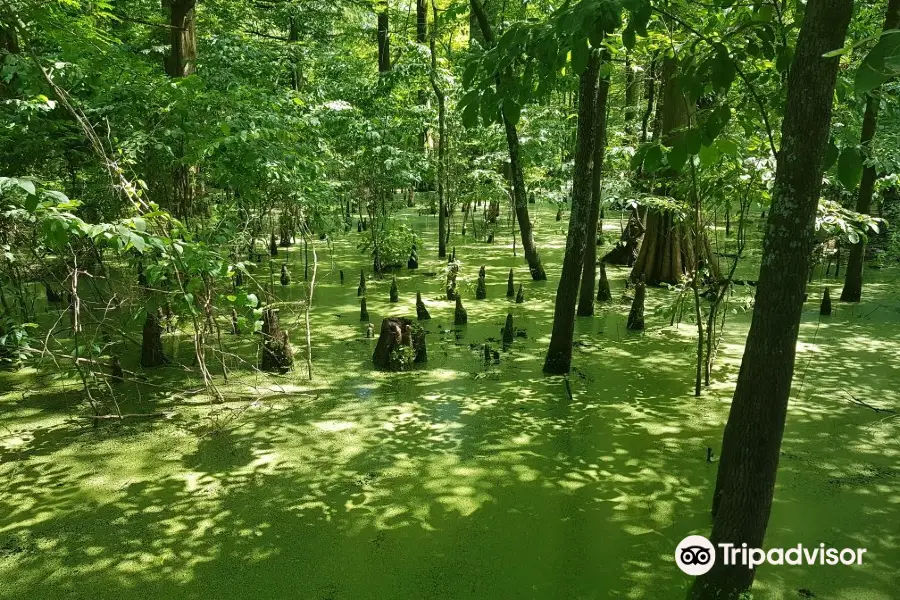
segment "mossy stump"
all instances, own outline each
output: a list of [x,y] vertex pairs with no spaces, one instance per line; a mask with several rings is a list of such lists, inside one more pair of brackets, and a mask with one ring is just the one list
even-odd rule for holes
[[263,311],[262,340],[262,350],[259,367],[261,371],[273,373],[287,373],[293,365],[293,353],[289,341],[288,333],[279,327],[278,309],[272,308],[267,308]]
[[394,372],[409,370],[415,364],[427,362],[427,353],[424,328],[405,318],[391,318],[383,319],[380,332],[372,358],[374,367],[379,370]]

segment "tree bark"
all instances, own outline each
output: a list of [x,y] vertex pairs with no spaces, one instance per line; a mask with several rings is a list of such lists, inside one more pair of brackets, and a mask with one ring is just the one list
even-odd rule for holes
[[[520,230],[520,236],[525,257],[533,280],[546,280],[546,275],[533,239],[533,230],[528,208],[527,197],[522,166],[519,151],[519,141],[516,126],[508,121],[505,116],[501,114],[507,140],[510,159],[510,168],[513,187],[513,197],[515,211]],[[487,45],[492,46],[494,42],[493,34],[486,14],[480,0],[470,0],[471,9],[476,18]],[[499,88],[500,78],[498,74],[497,81]]]
[[[840,300],[846,302],[859,302],[861,298],[865,242],[861,240],[855,244],[851,246],[845,277],[845,281]],[[861,138],[861,146],[864,150],[869,149],[876,132],[880,100],[876,92],[868,96],[864,116]],[[876,172],[874,166],[866,166],[863,171],[857,198],[856,212],[866,214],[870,212],[876,177]],[[883,31],[900,28],[900,0],[890,0],[887,8]]]
[[[594,113],[594,141],[591,192],[591,204],[587,227],[587,237],[585,241],[585,248],[577,312],[578,316],[591,316],[594,312],[595,290],[597,259],[597,228],[602,199],[601,195],[602,179],[602,167],[604,163],[607,134],[607,104],[610,85],[610,79],[608,75],[600,78],[597,88]],[[606,58],[605,52],[601,60]]]
[[561,274],[556,296],[552,334],[543,369],[545,373],[564,374],[570,371],[576,301],[587,239],[596,235],[595,231],[588,231],[589,216],[592,210],[591,191],[594,148],[595,143],[594,124],[599,62],[599,53],[595,50],[591,52],[586,70],[580,75],[577,137],[572,202],[566,247]]
[[[794,366],[797,339],[814,236],[814,222],[820,195],[824,160],[831,119],[834,88],[840,58],[823,58],[824,53],[842,47],[853,7],[852,0],[811,0],[807,5],[788,79],[787,100],[770,214],[768,219],[753,317],[723,440],[713,504],[712,543],[746,544],[752,548],[762,548],[772,502]],[[690,596],[693,600],[736,599],[751,587],[756,571],[740,566],[728,566],[718,559],[711,571],[695,580]]]
[[625,59],[625,92],[624,129],[627,140],[631,144],[634,122],[634,118],[636,114],[637,90],[638,88],[635,73],[632,67],[630,52],[626,52]]

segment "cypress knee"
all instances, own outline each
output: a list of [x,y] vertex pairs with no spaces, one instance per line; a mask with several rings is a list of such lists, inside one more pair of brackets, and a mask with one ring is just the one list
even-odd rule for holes
[[389,297],[391,303],[397,303],[399,300],[399,296],[396,278],[394,277],[390,288]]
[[515,303],[520,304],[524,303],[525,299],[523,285],[519,284],[518,292],[517,293]]
[[485,299],[487,294],[486,289],[486,284],[485,279],[483,274],[479,276],[479,277],[476,289],[476,298],[480,300]]
[[604,263],[601,262],[600,267],[600,279],[598,284],[597,301],[600,302],[609,302],[612,298],[610,288]]
[[287,269],[287,264],[282,264],[281,269],[280,282],[282,286],[288,286],[291,281],[290,275]]
[[456,298],[455,317],[455,325],[463,325],[467,324],[467,312],[462,305],[461,296],[457,294]]
[[627,329],[634,331],[640,331],[644,329],[644,308],[646,292],[646,284],[642,281],[635,285],[635,295],[628,318],[627,325]]
[[820,307],[820,315],[824,315],[827,316],[832,314],[832,304],[830,296],[830,291],[828,287],[825,287]]
[[358,288],[357,293],[358,297],[366,295],[366,281],[365,277],[364,270],[361,270],[360,275],[360,279]]
[[515,334],[513,324],[513,315],[510,313],[507,314],[505,326],[502,331],[502,340],[504,347],[508,347],[513,341]]
[[367,308],[366,298],[362,297],[360,301],[360,321],[365,322],[369,322],[369,314]]
[[274,257],[278,255],[278,246],[276,238],[274,231],[270,235],[269,248],[270,256]]
[[513,269],[510,269],[508,277],[506,297],[511,298],[515,296],[514,278]]
[[418,320],[428,320],[431,318],[429,313],[421,297],[421,293],[417,291],[416,305],[416,309],[417,315]]

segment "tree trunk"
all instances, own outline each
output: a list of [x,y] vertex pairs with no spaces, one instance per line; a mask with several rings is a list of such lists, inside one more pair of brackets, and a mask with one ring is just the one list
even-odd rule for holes
[[649,120],[654,113],[655,89],[655,74],[657,62],[655,58],[651,61],[649,68],[649,72],[645,78],[645,94],[647,101],[647,105],[642,118],[641,129],[641,136],[640,143],[646,143],[648,135]]
[[437,184],[439,221],[438,232],[438,250],[439,258],[445,258],[448,238],[448,229],[445,190],[446,168],[445,160],[446,146],[446,98],[442,89],[438,83],[437,74],[437,68],[436,45],[438,17],[436,1],[432,0],[433,22],[430,42],[431,64],[431,71],[430,75],[432,87],[438,102],[438,147]]
[[147,311],[145,322],[142,335],[142,347],[140,364],[145,367],[152,367],[164,365],[168,362],[163,350],[161,338],[162,329],[157,314],[152,311]]
[[390,44],[389,35],[389,18],[387,10],[387,3],[383,2],[382,10],[377,15],[377,30],[378,52],[378,67],[379,73],[384,73],[391,70]]
[[591,191],[595,136],[594,132],[595,104],[598,99],[597,86],[599,62],[599,51],[593,50],[590,56],[586,70],[580,75],[578,120],[575,165],[571,210],[566,247],[560,279],[556,296],[552,334],[543,369],[548,374],[564,374],[570,371],[576,302],[587,237],[595,238],[596,224],[591,232],[588,226],[592,210]]
[[626,51],[625,60],[625,91],[624,130],[628,143],[632,143],[632,137],[637,98],[637,83],[631,60],[631,53]]
[[[533,237],[533,232],[528,208],[527,197],[522,166],[519,154],[519,141],[516,126],[508,121],[505,116],[501,115],[506,134],[510,159],[510,167],[513,190],[515,211],[520,230],[520,236],[524,253],[533,280],[547,280]],[[480,0],[470,0],[471,9],[477,20],[485,41],[489,45],[493,45],[494,37],[486,14]]]
[[[840,300],[846,302],[859,302],[861,298],[865,242],[861,240],[855,244],[851,246],[845,277],[845,281]],[[861,145],[864,151],[871,148],[871,144],[876,132],[880,99],[875,95],[870,94],[867,99],[861,136]],[[863,171],[856,206],[856,212],[866,214],[870,212],[876,174],[874,166],[866,166]],[[890,0],[887,8],[883,31],[900,28],[900,0]]]
[[[692,256],[693,238],[687,225],[676,221],[672,212],[663,212],[650,208],[648,212],[644,239],[631,274],[632,280],[642,279],[651,286],[661,283],[678,283],[682,275],[695,266],[688,258]],[[676,59],[670,56],[663,59],[661,89],[661,99],[657,111],[660,115],[662,142],[671,147],[684,133],[690,118],[687,102],[681,89],[677,74],[678,66]],[[660,190],[667,196],[672,186],[666,185]]]
[[[724,433],[713,505],[712,543],[746,544],[752,548],[762,548],[772,502],[794,366],[797,339],[814,236],[814,222],[820,196],[824,157],[828,140],[836,76],[840,58],[823,58],[824,53],[842,47],[853,7],[852,0],[811,0],[807,5],[788,79],[786,107],[771,208],[768,218],[754,312],[729,416]],[[695,580],[690,596],[693,600],[735,599],[751,587],[756,571],[740,566],[728,566],[717,560],[711,571]]]
[[[197,55],[195,20],[195,10],[196,0],[163,0],[163,8],[168,10],[170,29],[170,47],[165,66],[166,73],[170,78],[178,79],[190,76],[194,72]],[[177,217],[184,219],[192,215],[194,200],[194,183],[191,165],[183,164],[184,140],[181,138],[172,173],[172,190],[171,209]]]
[[[591,204],[587,227],[587,237],[585,241],[585,248],[577,312],[578,316],[591,316],[594,311],[596,273],[597,261],[597,228],[601,202],[602,167],[604,162],[607,133],[607,104],[610,80],[608,75],[599,79],[595,101],[594,124],[594,139],[592,177],[590,194],[591,198]],[[605,52],[602,58],[607,58]]]

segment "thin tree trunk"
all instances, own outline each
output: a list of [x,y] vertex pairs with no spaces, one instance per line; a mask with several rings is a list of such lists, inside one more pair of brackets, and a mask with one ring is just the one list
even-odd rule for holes
[[436,45],[438,17],[436,2],[432,0],[433,22],[430,42],[431,64],[431,71],[430,75],[432,87],[438,102],[438,146],[437,187],[439,219],[438,233],[439,241],[438,250],[439,258],[445,258],[448,238],[448,227],[446,210],[447,206],[445,195],[446,166],[445,162],[446,144],[446,98],[443,91],[438,82],[437,73],[437,62]]
[[632,143],[632,139],[634,120],[636,114],[637,90],[637,83],[631,60],[631,53],[626,51],[625,60],[625,108],[624,115],[625,125],[624,129],[626,137],[629,143]]
[[391,70],[390,42],[389,37],[389,18],[387,10],[388,9],[387,2],[383,2],[382,9],[377,15],[377,30],[378,52],[378,65],[379,73],[384,73]]
[[[514,196],[514,203],[516,216],[520,229],[520,236],[524,253],[533,280],[546,280],[546,275],[533,239],[533,230],[527,203],[527,194],[519,151],[519,141],[516,126],[508,121],[505,116],[501,115],[505,130],[510,158],[510,165]],[[470,0],[470,6],[477,20],[485,41],[489,45],[493,45],[494,37],[486,14],[480,0]]]
[[[865,248],[865,242],[861,240],[851,246],[845,277],[845,281],[840,300],[846,302],[859,302],[861,297],[863,278],[863,268]],[[880,101],[875,90],[867,99],[861,137],[861,145],[864,150],[870,149],[876,132]],[[856,206],[856,212],[866,214],[870,213],[876,175],[875,166],[866,166],[863,171]],[[900,28],[900,0],[890,0],[887,8],[883,31]]]
[[[601,205],[602,167],[604,163],[607,134],[607,104],[610,85],[610,79],[608,75],[599,79],[595,101],[594,124],[594,139],[590,213],[587,225],[587,237],[585,241],[585,248],[577,312],[578,316],[591,316],[594,312],[597,253],[597,227]],[[600,60],[607,58],[605,52]]]
[[599,52],[595,50],[591,52],[586,70],[580,75],[578,125],[572,203],[565,254],[556,297],[553,326],[550,343],[543,368],[544,372],[552,374],[564,374],[570,371],[576,302],[587,236],[597,234],[588,230],[589,217],[592,210],[591,192],[593,160],[595,140],[594,125],[599,61]]
[[[712,543],[746,544],[752,548],[762,548],[772,502],[794,366],[797,339],[814,236],[814,220],[820,196],[824,157],[830,129],[834,88],[840,58],[823,58],[824,53],[842,47],[853,7],[852,0],[811,0],[807,6],[788,80],[787,100],[770,214],[768,220],[753,317],[723,439],[713,505]],[[710,572],[696,579],[690,595],[693,600],[734,600],[751,587],[756,572],[743,566],[726,565],[718,559]]]

